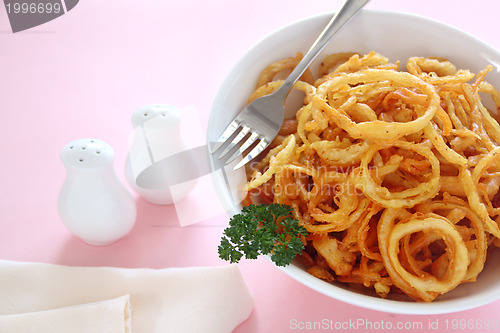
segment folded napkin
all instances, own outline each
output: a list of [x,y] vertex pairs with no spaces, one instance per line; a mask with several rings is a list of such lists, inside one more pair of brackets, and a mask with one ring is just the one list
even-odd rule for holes
[[114,299],[92,303],[66,307],[52,310],[25,313],[0,316],[0,333],[67,333],[71,332],[120,333],[131,333],[131,329],[129,295]]
[[[106,306],[118,300],[129,300],[125,295],[130,295],[132,333],[163,333],[174,332],[179,333],[190,332],[219,333],[230,332],[250,315],[254,304],[253,298],[236,265],[216,267],[149,269],[136,269],[101,267],[75,267],[38,263],[24,263],[0,260],[0,323],[17,320],[22,322],[26,318],[37,318],[51,312],[60,312],[59,316],[64,316],[64,312],[71,313],[87,307]],[[78,331],[83,321],[95,321],[97,317],[83,315],[72,322],[75,328],[64,332],[79,333],[109,332],[96,330]],[[116,308],[122,307],[121,332],[126,332],[128,305],[123,303]],[[27,330],[18,332],[32,332]]]

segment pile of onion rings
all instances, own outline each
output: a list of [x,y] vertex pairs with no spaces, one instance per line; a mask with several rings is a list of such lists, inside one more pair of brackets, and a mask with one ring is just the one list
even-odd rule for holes
[[[475,281],[482,270],[489,250],[500,246],[500,204],[498,195],[500,184],[500,126],[497,118],[500,108],[500,94],[485,79],[492,67],[488,66],[477,74],[458,68],[447,59],[415,57],[408,59],[405,71],[399,70],[400,62],[390,63],[386,57],[374,52],[365,55],[350,53],[331,54],[321,63],[316,77],[309,69],[293,87],[305,95],[293,119],[286,119],[279,134],[261,160],[247,167],[247,196],[243,204],[262,203],[290,204],[299,223],[310,232],[304,240],[306,247],[299,260],[307,266],[310,274],[327,281],[337,281],[372,289],[385,299],[390,293],[405,294],[415,301],[429,302],[463,283]],[[296,56],[272,64],[263,71],[250,101],[275,90],[282,84],[279,74],[290,70],[302,59],[300,52]]]

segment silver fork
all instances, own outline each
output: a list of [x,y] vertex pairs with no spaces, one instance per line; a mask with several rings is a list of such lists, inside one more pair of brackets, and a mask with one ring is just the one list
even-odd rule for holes
[[232,139],[218,158],[221,159],[237,147],[240,147],[225,161],[228,165],[249,148],[255,144],[251,151],[233,168],[235,170],[245,165],[266,149],[278,133],[284,120],[284,102],[291,88],[312,62],[334,36],[369,0],[345,0],[340,8],[334,15],[320,35],[303,58],[279,88],[275,92],[261,97],[253,101],[242,110],[227,127],[217,141],[211,148],[211,153],[215,154],[225,143]]

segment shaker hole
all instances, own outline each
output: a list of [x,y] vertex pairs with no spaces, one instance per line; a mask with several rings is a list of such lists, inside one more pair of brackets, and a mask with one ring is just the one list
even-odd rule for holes
[[145,118],[147,115],[148,117],[148,113],[144,113]]
[[73,149],[74,147],[75,146],[70,146],[69,149]]
[[79,162],[84,162],[84,159],[79,159]]
[[100,154],[100,151],[96,151],[96,154]]
[[80,148],[83,150],[84,150],[87,148],[85,147]]

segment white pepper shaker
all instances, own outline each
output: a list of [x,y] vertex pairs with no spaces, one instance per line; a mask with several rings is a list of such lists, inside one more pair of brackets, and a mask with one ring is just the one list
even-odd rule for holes
[[[180,130],[181,114],[180,110],[172,106],[163,104],[151,104],[140,108],[133,112],[131,119],[134,130],[129,147],[129,152],[126,163],[125,170],[126,179],[132,189],[147,201],[154,204],[165,205],[176,203],[185,198],[192,190],[196,184],[198,170],[195,157],[182,138]],[[184,178],[188,180],[183,182]]]
[[136,221],[136,205],[133,197],[117,177],[113,168],[114,152],[110,145],[97,139],[80,139],[68,143],[62,150],[60,157],[66,168],[67,174],[59,194],[58,203],[58,209],[61,220],[71,232],[88,244],[101,246],[113,243],[130,232]]

